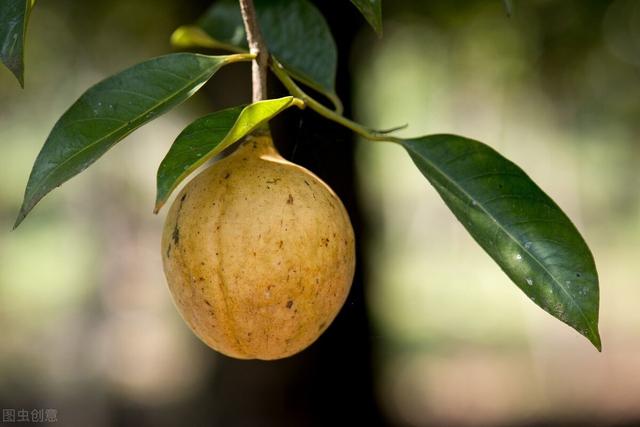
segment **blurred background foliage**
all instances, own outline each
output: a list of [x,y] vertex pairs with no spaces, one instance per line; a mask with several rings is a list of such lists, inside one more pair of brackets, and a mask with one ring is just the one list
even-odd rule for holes
[[[513,1],[513,16],[507,17],[501,1],[384,1],[384,37],[380,40],[363,22],[341,71],[351,75],[351,102],[356,119],[377,129],[410,123],[401,134],[456,133],[484,141],[520,165],[568,213],[591,246],[600,274],[603,353],[597,354],[583,338],[530,303],[460,226],[399,146],[359,141],[357,161],[360,200],[368,228],[360,243],[366,247],[366,301],[373,324],[374,364],[373,381],[377,403],[389,425],[636,425],[640,420],[640,294],[637,260],[640,237],[640,143],[640,1]],[[211,409],[199,399],[219,364],[182,323],[169,298],[161,268],[159,238],[164,214],[152,215],[156,168],[176,135],[192,120],[210,110],[245,101],[250,93],[247,68],[239,65],[222,70],[207,88],[183,106],[135,132],[91,168],[47,197],[17,231],[10,232],[33,160],[58,116],[91,84],[138,61],[170,51],[167,38],[177,25],[194,21],[208,2],[99,0],[94,2],[42,1],[34,9],[27,38],[25,91],[21,91],[8,70],[0,69],[0,365],[0,408],[56,407],[65,425],[186,425]],[[136,414],[126,422],[114,415],[113,401]],[[283,406],[283,416],[301,409]]]

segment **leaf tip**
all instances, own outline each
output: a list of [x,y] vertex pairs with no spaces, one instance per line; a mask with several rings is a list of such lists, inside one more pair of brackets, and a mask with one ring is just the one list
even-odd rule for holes
[[22,222],[26,216],[28,212],[24,210],[24,207],[22,207],[19,212],[17,217],[12,227],[12,231],[17,229],[17,228]]
[[16,79],[17,78],[20,85],[21,89],[23,89],[25,88],[24,81],[24,75],[21,73],[20,75],[16,75]]
[[597,328],[597,327],[593,330],[589,332],[591,332],[587,337],[589,340],[594,346],[598,352],[602,352],[602,344],[599,332]]
[[159,198],[157,198],[155,204],[153,211],[153,214],[158,214],[161,209],[164,205],[164,200],[162,200]]
[[170,37],[170,45],[177,48],[182,48],[190,46],[189,41],[187,36],[187,32],[189,27],[185,26],[181,26],[174,30]]
[[513,8],[511,2],[511,0],[503,0],[503,4],[507,18],[511,18],[513,14]]
[[576,327],[572,325],[574,329],[586,338],[595,348],[598,352],[602,352],[602,344],[599,330],[597,322],[592,322],[588,321],[586,327],[587,325],[586,329]]
[[24,70],[22,65],[12,66],[7,63],[3,61],[8,70],[14,75],[18,82],[21,88],[24,89]]
[[381,24],[380,22],[378,26],[374,26],[374,30],[376,34],[378,39],[382,39],[383,37],[383,30],[382,23]]

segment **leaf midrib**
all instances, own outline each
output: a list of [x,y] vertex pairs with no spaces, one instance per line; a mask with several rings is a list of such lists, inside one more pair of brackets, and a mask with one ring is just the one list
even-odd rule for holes
[[[575,300],[567,290],[541,262],[526,248],[506,229],[498,222],[496,218],[485,209],[481,202],[477,201],[475,206],[480,208],[497,226],[501,230],[523,250],[529,258],[533,259],[552,280],[569,298],[571,302],[578,310],[594,338],[598,336],[579,304],[577,304]],[[441,169],[426,157],[416,151],[416,153],[438,173],[445,178],[446,181],[449,182],[465,196],[472,201],[476,200],[461,186],[460,186]]]

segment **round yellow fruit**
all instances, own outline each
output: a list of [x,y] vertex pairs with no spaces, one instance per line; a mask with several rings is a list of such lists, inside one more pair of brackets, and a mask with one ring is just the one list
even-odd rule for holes
[[235,152],[205,170],[187,184],[176,198],[166,219],[162,240],[162,253],[164,269],[175,304],[187,324],[210,347],[229,356],[246,359],[276,359],[293,355],[313,343],[334,319],[347,297],[353,278],[355,263],[354,233],[346,210],[334,192],[311,172],[282,158],[275,149],[269,136],[250,136]]

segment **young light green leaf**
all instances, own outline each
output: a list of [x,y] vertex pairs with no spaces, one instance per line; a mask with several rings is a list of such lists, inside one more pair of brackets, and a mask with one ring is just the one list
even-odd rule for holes
[[434,135],[400,141],[424,176],[429,180],[458,219],[485,251],[491,256],[510,278],[531,300],[555,317],[566,323],[590,340],[597,349],[602,350],[598,327],[599,290],[597,273],[593,257],[587,245],[573,224],[557,205],[517,166],[486,145],[473,140],[454,135]]
[[0,58],[7,68],[13,73],[20,83],[21,87],[24,87],[24,48],[26,31],[31,10],[35,4],[35,0],[3,0],[0,3]]
[[214,39],[206,32],[198,26],[186,25],[178,28],[172,33],[170,41],[173,46],[179,48],[202,47],[212,49],[221,49],[239,53],[244,53],[248,52],[248,49],[219,41]]
[[159,167],[157,175],[157,194],[154,214],[159,211],[177,185],[197,168],[235,142],[244,137],[274,117],[285,109],[293,105],[301,106],[300,101],[291,96],[281,98],[256,102],[245,107],[241,106],[234,107],[219,111],[200,118],[193,122],[182,131],[175,141]]
[[55,125],[37,157],[29,178],[22,206],[14,226],[16,228],[38,201],[53,189],[87,168],[115,144],[137,128],[166,112],[190,97],[223,65],[233,62],[252,59],[253,55],[245,54],[222,56],[210,56],[188,53],[178,53],[155,58],[138,64],[100,82],[85,92],[63,115]]
[[[335,92],[335,81],[337,62],[337,51],[335,43],[325,19],[312,3],[307,0],[254,0],[258,20],[267,45],[272,55],[278,59],[292,77],[326,96],[335,104],[337,109],[342,108]],[[171,39],[183,47],[190,42],[195,46],[209,47],[230,48],[234,51],[247,49],[246,36],[237,0],[220,0],[215,2],[197,23],[210,37],[210,41],[203,39],[201,34],[194,32],[194,27],[180,27]]]
[[382,0],[350,0],[355,5],[371,26],[380,38],[382,35],[382,15],[381,6]]

